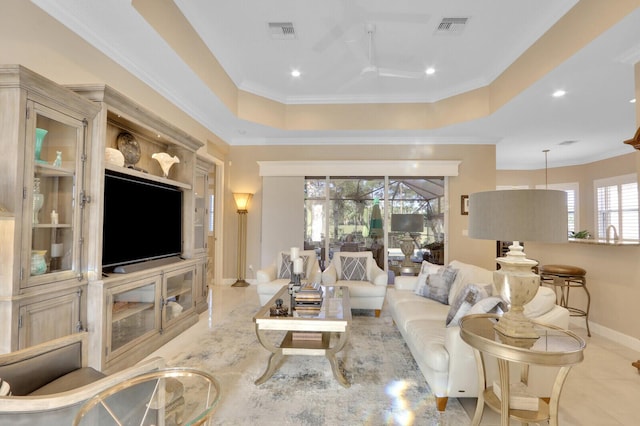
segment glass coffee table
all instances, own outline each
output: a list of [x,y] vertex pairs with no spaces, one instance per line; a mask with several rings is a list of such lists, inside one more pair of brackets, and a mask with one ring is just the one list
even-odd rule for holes
[[137,376],[116,384],[87,400],[76,414],[73,426],[94,425],[134,425],[139,426],[162,425],[169,426],[173,425],[190,426],[210,424],[214,410],[220,399],[220,387],[218,381],[208,373],[190,368],[166,368]]
[[[349,300],[349,292],[347,287],[322,287],[323,295],[322,305],[317,313],[300,313],[294,310],[293,316],[271,316],[270,309],[278,299],[282,299],[287,306],[290,302],[290,297],[288,291],[288,286],[283,286],[268,303],[264,305],[254,317],[255,327],[258,339],[263,347],[271,352],[267,367],[263,375],[255,381],[256,386],[266,382],[275,372],[281,360],[286,356],[292,355],[325,356],[329,361],[335,378],[344,387],[351,386],[337,364],[336,354],[344,348],[348,340],[351,321],[351,310]],[[283,331],[287,333],[279,344],[273,343],[267,331]],[[332,343],[331,334],[337,334],[338,338]]]
[[[553,326],[534,323],[534,328],[540,337],[536,340],[528,339],[524,340],[512,339],[502,336],[493,327],[500,317],[492,314],[467,315],[460,320],[460,337],[474,349],[478,369],[479,395],[472,425],[480,425],[485,403],[495,411],[501,414],[501,426],[509,425],[509,419],[513,418],[523,423],[537,423],[548,420],[551,426],[558,425],[558,412],[560,396],[564,382],[572,366],[582,361],[585,341],[570,331]],[[521,364],[521,383],[527,385],[529,364],[537,365],[559,367],[548,403],[542,399],[538,399],[538,410],[524,410],[510,408],[510,382],[509,363]],[[497,358],[499,373],[500,399],[492,387],[487,384],[484,370],[485,354]]]

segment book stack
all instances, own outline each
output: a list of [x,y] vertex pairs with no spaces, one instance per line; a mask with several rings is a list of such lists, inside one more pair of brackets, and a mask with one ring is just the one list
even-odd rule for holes
[[323,298],[322,289],[319,284],[304,284],[295,295],[295,310],[300,314],[316,314],[320,312]]
[[[539,410],[539,398],[528,393],[526,385],[524,383],[518,382],[509,386],[509,408],[512,409],[534,411]],[[498,381],[493,381],[493,390],[498,399],[501,400],[501,389]]]
[[297,341],[303,340],[306,341],[322,341],[322,333],[320,332],[313,332],[299,331],[295,331],[297,332],[292,332],[292,340]]

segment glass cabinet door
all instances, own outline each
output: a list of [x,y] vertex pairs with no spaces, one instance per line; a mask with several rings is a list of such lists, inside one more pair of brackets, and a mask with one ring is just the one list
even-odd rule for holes
[[[65,278],[64,273],[73,276],[80,271],[79,225],[79,199],[82,189],[82,164],[84,148],[85,128],[84,122],[33,103],[30,109],[26,134],[24,197],[25,203],[24,220],[32,226],[26,226],[25,241],[24,247],[30,248],[30,252],[25,253],[25,271],[23,275],[22,286],[27,287]],[[58,274],[54,279],[51,274]]]
[[206,248],[207,224],[206,193],[206,173],[202,171],[198,170],[196,174],[194,185],[195,216],[194,221],[194,251],[201,251]]
[[154,332],[157,328],[155,311],[156,305],[156,281],[124,291],[118,291],[114,289],[111,299],[111,317],[109,334],[111,351],[112,353],[128,343],[133,341],[149,332]]
[[193,286],[195,271],[193,268],[188,271],[171,274],[169,272],[166,277],[166,290],[164,312],[165,325],[194,307]]

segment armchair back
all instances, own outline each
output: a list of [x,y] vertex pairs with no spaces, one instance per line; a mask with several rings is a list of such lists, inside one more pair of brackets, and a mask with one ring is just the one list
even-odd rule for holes
[[[319,269],[320,269],[315,250],[301,250],[298,255],[303,259],[304,269],[304,278],[311,280],[318,278],[317,276]],[[276,263],[276,279],[285,278],[290,278],[291,274],[290,251],[281,251],[277,254]]]

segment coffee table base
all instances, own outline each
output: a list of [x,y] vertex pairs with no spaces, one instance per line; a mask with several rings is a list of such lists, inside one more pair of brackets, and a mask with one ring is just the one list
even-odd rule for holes
[[339,339],[334,347],[330,347],[331,332],[322,332],[322,339],[317,341],[311,340],[294,340],[292,336],[293,332],[289,331],[281,343],[279,347],[274,345],[263,335],[263,331],[256,326],[256,332],[259,340],[263,347],[272,353],[269,359],[267,368],[261,377],[255,381],[256,386],[262,384],[272,377],[276,370],[280,362],[285,356],[294,355],[319,356],[324,356],[328,359],[332,369],[333,374],[336,379],[343,387],[348,388],[350,385],[337,364],[336,353],[343,349],[348,339],[348,331],[338,333]]

